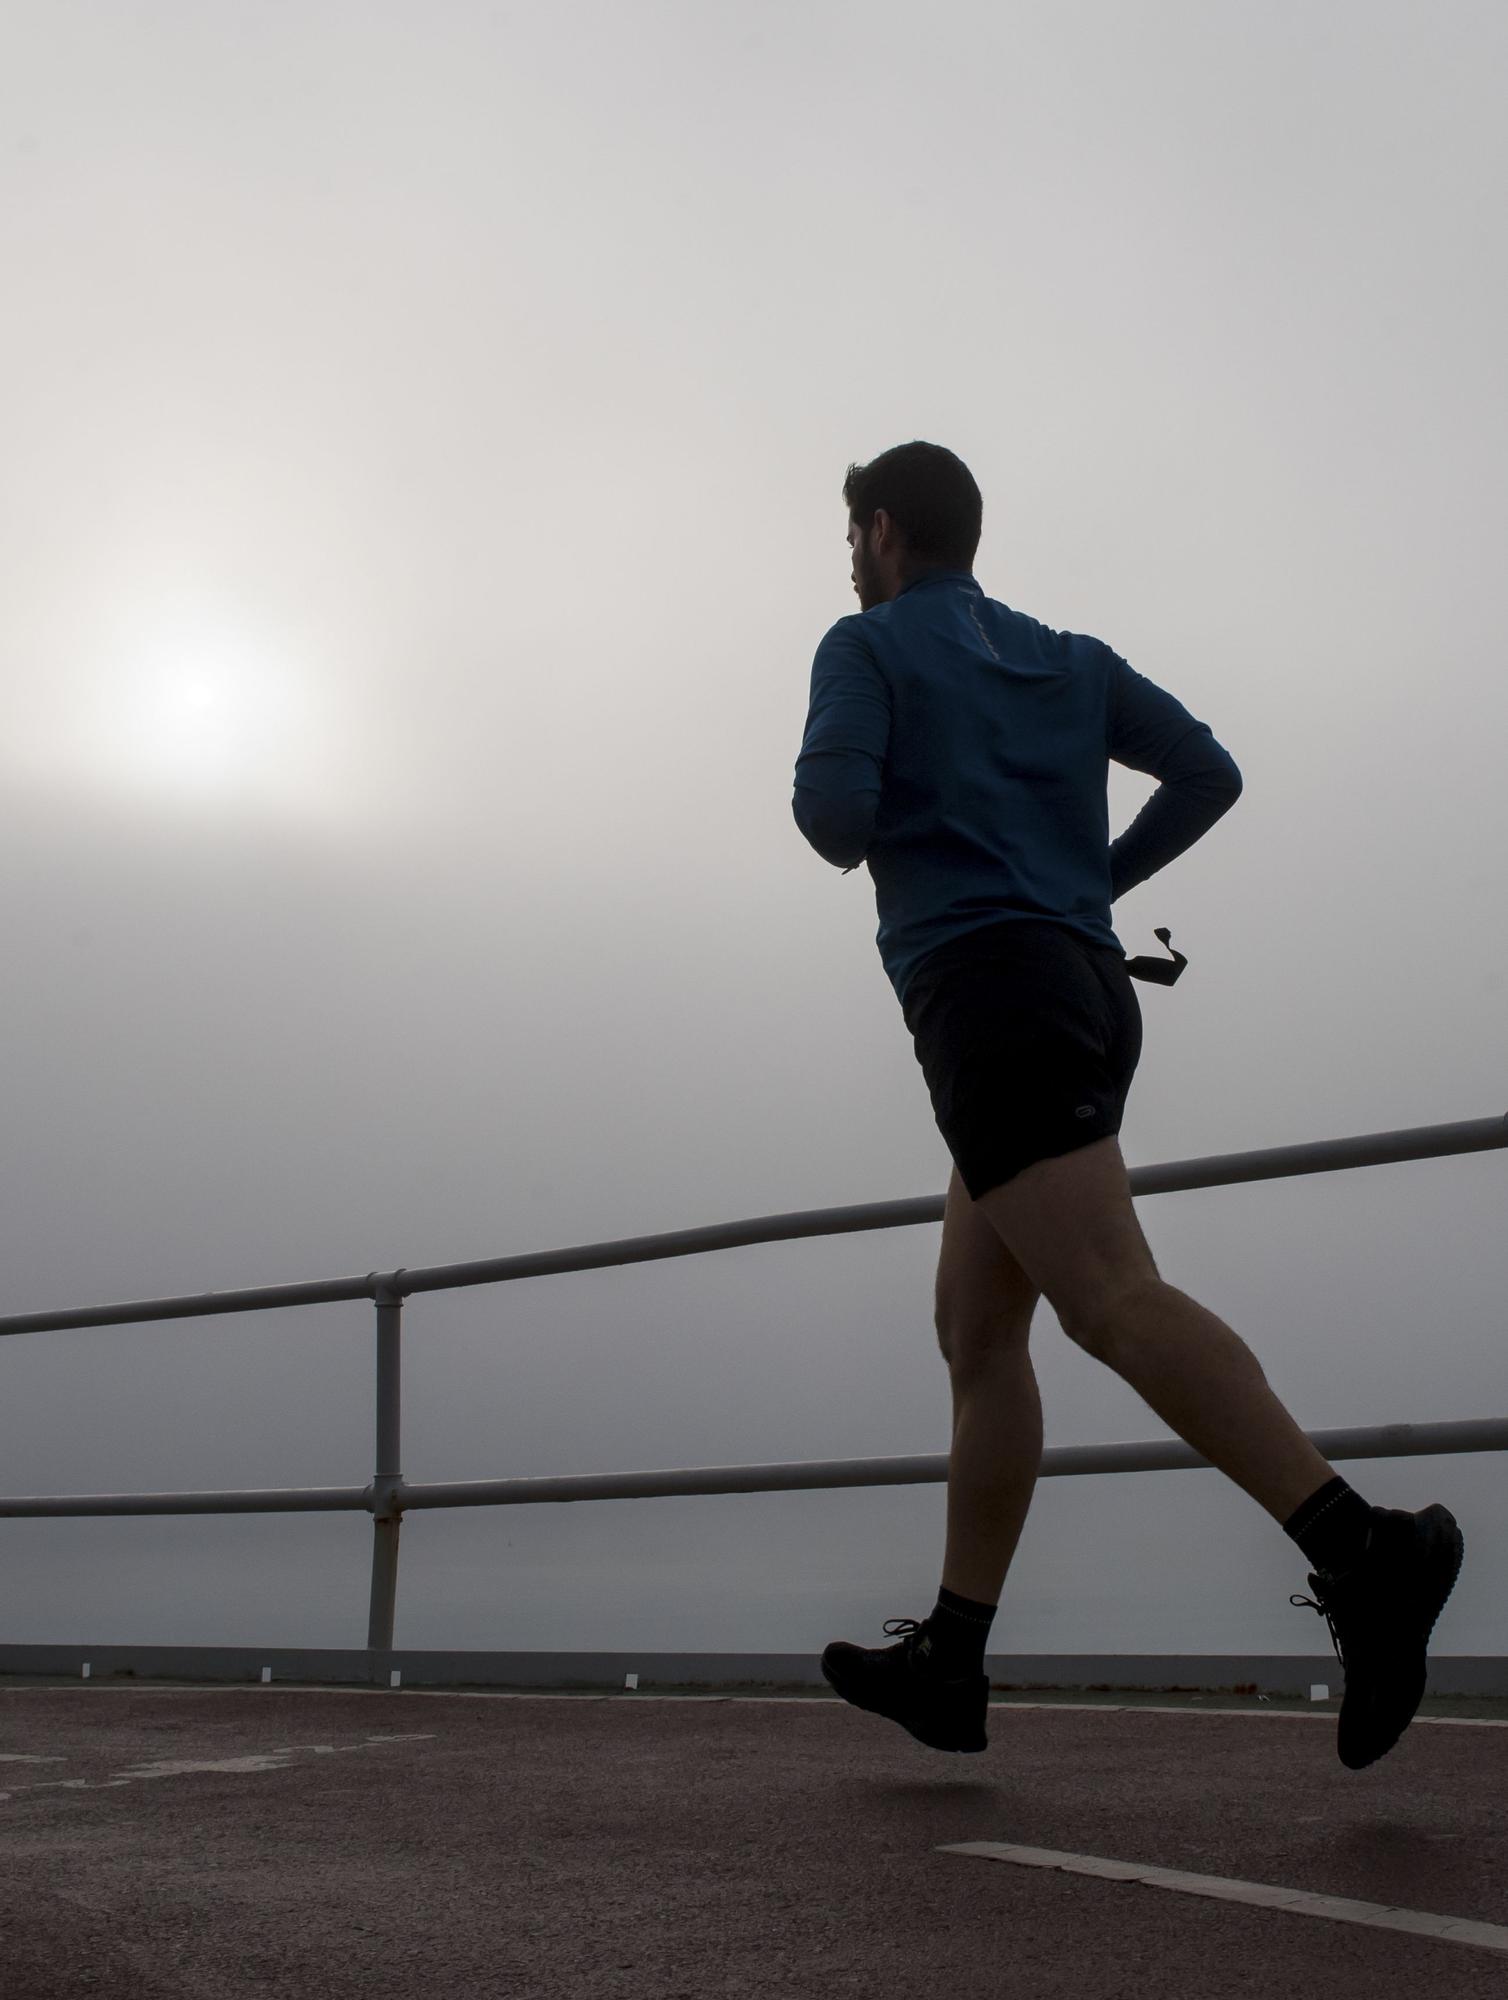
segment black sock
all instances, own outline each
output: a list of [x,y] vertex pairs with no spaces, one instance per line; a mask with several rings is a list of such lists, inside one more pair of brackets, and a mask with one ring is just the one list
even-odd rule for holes
[[982,1671],[985,1645],[998,1606],[973,1601],[940,1587],[937,1606],[926,1622],[928,1634],[932,1642],[931,1661],[943,1672],[952,1676]]
[[1343,1477],[1335,1476],[1303,1503],[1284,1525],[1284,1531],[1297,1543],[1314,1568],[1340,1573],[1354,1566],[1362,1558],[1371,1525],[1372,1508],[1354,1491]]

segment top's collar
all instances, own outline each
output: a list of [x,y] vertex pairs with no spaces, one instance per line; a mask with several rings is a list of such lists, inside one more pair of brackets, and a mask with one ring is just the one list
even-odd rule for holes
[[948,582],[963,582],[977,594],[982,595],[982,588],[970,570],[934,571],[925,572],[897,592],[897,598],[919,587]]

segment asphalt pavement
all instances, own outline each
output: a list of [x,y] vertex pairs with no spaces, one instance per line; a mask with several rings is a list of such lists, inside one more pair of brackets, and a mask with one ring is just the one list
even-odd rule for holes
[[473,2000],[794,2000],[946,1994],[952,2000],[1196,2000],[1317,1992],[1332,2000],[1508,1996],[1508,1704],[1431,1699],[1397,1747],[1367,1772],[1348,1772],[1334,1754],[1336,1706],[1166,1695],[996,1697],[982,1755],[934,1753],[890,1723],[824,1695],[531,1694],[6,1682],[0,1692],[0,1987],[5,2000]]

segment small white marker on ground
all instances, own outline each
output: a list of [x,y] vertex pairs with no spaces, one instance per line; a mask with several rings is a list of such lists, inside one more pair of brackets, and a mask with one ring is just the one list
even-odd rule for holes
[[90,1679],[91,1667],[89,1662],[82,1663],[82,1673],[81,1677],[84,1679]]
[[396,1688],[400,1686],[401,1682],[401,1670],[391,1670],[389,1684],[391,1688]]
[[261,1681],[264,1685],[271,1682],[271,1668],[268,1666],[263,1666],[261,1670]]
[[625,1689],[637,1690],[638,1686],[638,1677],[637,1673],[630,1673],[625,1676]]
[[1329,1699],[1329,1684],[1315,1683],[1310,1685],[1309,1694],[1311,1701],[1320,1701]]

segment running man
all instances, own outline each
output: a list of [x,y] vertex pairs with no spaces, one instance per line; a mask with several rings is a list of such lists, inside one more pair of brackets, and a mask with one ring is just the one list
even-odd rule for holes
[[[983,526],[981,491],[953,452],[918,440],[849,468],[843,489],[858,611],[835,622],[816,651],[792,808],[800,832],[823,859],[847,873],[866,863],[876,890],[879,947],[953,1162],[936,1279],[935,1324],[953,1395],[945,1557],[937,1603],[929,1618],[888,1621],[904,1637],[883,1649],[835,1641],[822,1654],[823,1677],[851,1704],[892,1719],[929,1747],[966,1753],[987,1748],[985,1645],[1034,1489],[1042,1451],[1042,1409],[1027,1344],[1034,1307],[1044,1294],[1068,1337],[1127,1381],[1166,1424],[1266,1509],[1314,1568],[1308,1580],[1344,1671],[1337,1754],[1351,1770],[1369,1766],[1396,1744],[1424,1696],[1428,1638],[1460,1570],[1464,1537],[1443,1504],[1413,1513],[1369,1505],[1321,1456],[1275,1395],[1251,1349],[1219,1317],[1161,1278],[1138,1222],[1117,1137],[1142,1046],[1142,1019],[1125,956],[1109,921],[1111,903],[1193,845],[1238,799],[1242,775],[1209,728],[1097,638],[1053,630],[985,594],[971,571]],[[1108,840],[1107,767],[1110,759],[1162,781],[1126,832]],[[1133,960],[1130,971],[1169,983],[1184,963]]]

